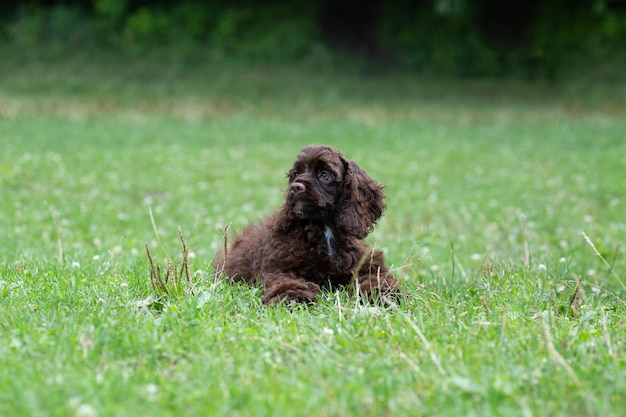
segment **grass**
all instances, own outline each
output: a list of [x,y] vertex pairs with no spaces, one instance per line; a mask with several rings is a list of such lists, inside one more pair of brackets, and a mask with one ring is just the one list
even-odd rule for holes
[[[0,234],[3,238],[0,275],[0,414],[29,416],[250,415],[423,415],[620,416],[626,400],[625,180],[626,82],[591,83],[580,77],[553,86],[515,81],[455,81],[409,76],[365,77],[348,70],[333,73],[296,67],[156,66],[152,63],[76,60],[54,63],[1,61],[0,106]],[[388,210],[368,241],[384,250],[408,294],[405,304],[389,309],[361,306],[345,294],[324,294],[316,306],[294,309],[261,306],[259,290],[213,280],[210,263],[228,223],[233,231],[268,214],[281,203],[285,173],[298,150],[308,142],[334,145],[386,186]],[[146,243],[156,262],[182,260],[178,225],[185,235],[194,294],[182,283],[167,296],[151,287]]]

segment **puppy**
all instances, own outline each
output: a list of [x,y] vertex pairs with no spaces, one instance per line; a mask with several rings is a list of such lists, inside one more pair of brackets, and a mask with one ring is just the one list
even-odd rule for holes
[[287,176],[289,183],[282,206],[261,223],[248,226],[242,233],[236,236],[227,251],[218,255],[213,263],[217,272],[223,272],[234,281],[244,281],[250,285],[259,285],[264,288],[263,303],[270,304],[281,302],[294,303],[312,303],[322,288],[334,288],[351,285],[364,297],[370,300],[397,296],[400,292],[396,280],[385,265],[382,252],[370,249],[363,241],[382,214],[385,207],[382,187],[372,179],[354,162],[347,159],[337,150],[329,146],[311,145],[301,150]]

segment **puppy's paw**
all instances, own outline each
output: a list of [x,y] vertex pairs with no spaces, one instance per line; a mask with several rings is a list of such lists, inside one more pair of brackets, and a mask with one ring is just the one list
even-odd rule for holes
[[320,289],[319,285],[314,283],[302,280],[288,280],[276,284],[268,288],[263,298],[263,302],[269,305],[283,302],[287,304],[297,303],[298,304],[309,304],[314,301]]

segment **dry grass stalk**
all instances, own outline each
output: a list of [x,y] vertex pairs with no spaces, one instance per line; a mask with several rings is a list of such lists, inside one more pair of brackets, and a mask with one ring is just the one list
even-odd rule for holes
[[616,261],[618,255],[619,249],[619,245],[616,249],[614,256],[613,265],[609,264],[605,258],[602,255],[595,245],[587,235],[585,232],[582,232],[582,236],[592,249],[596,255],[602,262],[607,268],[608,274],[613,276],[620,284],[624,288],[626,288],[626,285],[617,274],[614,269],[614,265]]
[[221,276],[224,271],[225,265],[228,255],[228,232],[230,227],[230,223],[224,227],[223,232],[223,247],[221,257],[218,253],[218,257],[214,264],[215,266],[214,276],[217,280]]
[[580,288],[580,280],[578,280],[575,287],[573,292],[569,297],[568,309],[567,310],[572,312],[573,317],[577,318],[580,314],[579,310],[580,306],[581,293]]
[[455,252],[454,243],[451,243],[450,248],[451,255],[452,261],[452,279],[453,281],[455,277],[455,273],[457,266],[461,276],[465,282],[468,282],[468,275],[456,256]]
[[176,291],[177,288],[177,283],[176,276],[173,271],[173,267],[172,262],[170,257],[169,256],[166,258],[167,270],[165,280],[166,284],[167,284],[171,281],[173,286]]
[[[169,256],[166,257],[165,264],[165,271],[163,271],[163,266],[153,260],[149,247],[146,244],[146,251],[150,266],[150,277],[153,288],[157,293],[162,293],[168,296],[172,296],[172,291],[178,291],[178,287],[180,282],[186,282],[186,287],[189,294],[193,296],[193,283],[190,272],[189,265],[189,251],[180,226],[178,229],[182,245],[182,259],[179,267],[176,267]],[[183,275],[185,278],[183,281]]]
[[539,316],[539,320],[540,324],[549,357],[561,366],[568,375],[578,390],[581,397],[585,404],[586,410],[586,415],[591,416],[596,415],[594,411],[593,405],[589,394],[586,390],[581,381],[572,367],[562,355],[558,352],[553,343],[551,334],[549,330],[548,325],[543,317]]
[[371,266],[373,262],[374,250],[373,248],[369,253],[365,252],[361,257],[359,261],[353,271],[352,279],[349,287],[354,289],[356,296],[355,301],[358,305],[359,299],[360,301],[362,295],[360,291],[359,280],[359,272],[369,256]]
[[146,245],[146,249],[147,255],[150,265],[150,275],[151,281],[153,288],[156,292],[163,292],[169,296],[170,294],[167,285],[163,281],[161,277],[161,270],[159,264],[155,264],[151,255],[148,245]]
[[182,229],[179,225],[178,229],[183,249],[183,258],[182,262],[180,275],[182,276],[184,270],[185,275],[188,287],[191,289],[193,286],[188,263],[188,257],[189,253],[188,248],[186,244],[182,230]]
[[230,223],[224,227],[223,234],[224,249],[223,247],[224,253],[224,260],[226,260],[228,255],[228,231],[230,227]]
[[485,297],[483,296],[481,296],[480,299],[482,305],[485,312],[488,318],[490,315],[490,311]]

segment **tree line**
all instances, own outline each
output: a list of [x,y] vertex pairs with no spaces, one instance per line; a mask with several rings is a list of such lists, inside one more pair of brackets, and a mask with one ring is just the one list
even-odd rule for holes
[[464,76],[509,74],[554,75],[567,57],[575,55],[600,59],[624,55],[626,43],[626,0],[531,0],[507,2],[500,0],[277,0],[262,2],[247,0],[222,1],[181,0],[29,0],[21,2],[3,3],[0,7],[0,34],[5,44],[22,47],[45,46],[71,50],[93,47],[110,47],[136,53],[167,48],[193,51],[216,59],[229,58],[262,61],[315,60],[322,61],[338,56],[349,57],[381,65],[449,73]]

